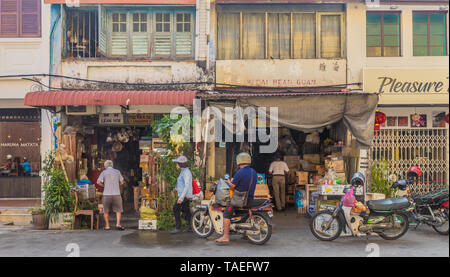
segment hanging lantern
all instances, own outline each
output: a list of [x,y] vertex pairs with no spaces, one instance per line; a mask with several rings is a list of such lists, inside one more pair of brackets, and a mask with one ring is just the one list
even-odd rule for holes
[[375,116],[375,124],[379,124],[379,125],[383,124],[386,120],[386,115],[384,113],[377,110]]
[[418,114],[416,113],[412,115],[411,118],[413,121],[419,121],[421,118],[422,117]]
[[447,114],[445,118],[446,123],[449,124],[449,114]]

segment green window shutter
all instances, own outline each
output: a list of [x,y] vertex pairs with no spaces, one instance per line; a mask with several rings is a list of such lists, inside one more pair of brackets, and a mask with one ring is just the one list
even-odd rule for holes
[[111,38],[111,56],[128,56],[128,35],[127,12],[114,12],[111,16],[112,29]]
[[131,32],[132,54],[134,56],[148,56],[149,51],[148,24],[148,14],[143,12],[136,12],[132,14],[132,20],[133,22],[131,28],[132,28]]
[[176,21],[175,26],[176,30],[175,39],[175,54],[178,56],[192,56],[192,31],[193,27],[192,21],[193,23],[192,14],[190,13],[176,13]]
[[171,13],[163,12],[158,12],[154,14],[155,29],[154,38],[154,55],[158,57],[170,57],[172,52],[172,36],[171,32],[172,28],[171,19],[172,16]]
[[382,56],[382,52],[381,21],[381,14],[375,14],[367,13],[366,18],[366,53],[368,57],[373,57]]

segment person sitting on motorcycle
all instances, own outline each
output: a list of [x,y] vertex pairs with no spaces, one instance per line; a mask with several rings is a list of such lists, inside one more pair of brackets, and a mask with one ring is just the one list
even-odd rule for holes
[[[256,186],[257,178],[257,174],[255,170],[250,167],[251,161],[251,156],[247,153],[243,153],[238,154],[236,158],[236,162],[240,169],[236,172],[232,181],[227,180],[227,182],[231,188],[240,192],[248,192],[248,202],[254,199],[254,193]],[[224,211],[223,216],[223,236],[215,241],[220,245],[229,244],[229,234],[231,221],[235,208],[231,205],[231,201],[230,201]],[[252,177],[253,175],[253,182],[250,184]]]

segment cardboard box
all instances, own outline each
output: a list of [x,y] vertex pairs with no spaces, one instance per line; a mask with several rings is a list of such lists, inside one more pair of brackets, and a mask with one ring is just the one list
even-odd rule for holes
[[385,195],[382,193],[366,193],[366,199],[367,201],[372,200],[381,200],[385,199]]
[[270,196],[270,192],[268,186],[265,184],[257,184],[256,187],[254,194],[255,197],[268,197]]
[[309,162],[309,163],[316,164],[320,164],[320,154],[304,154],[303,156],[303,160],[305,160]]
[[337,173],[343,173],[345,172],[345,168],[344,161],[342,160],[331,160],[327,159],[329,160],[325,160],[325,168],[328,169],[332,169]]
[[325,167],[324,165],[316,165],[315,167],[315,171],[317,171],[317,174],[321,176],[324,176],[326,172]]
[[308,178],[309,172],[303,171],[297,171],[296,174],[297,180],[297,184],[304,185],[304,184],[308,184]]
[[316,187],[318,187],[318,190],[319,194],[324,195],[344,195],[344,191],[343,193],[345,186],[343,185],[320,185]]
[[139,220],[139,230],[157,230],[157,220]]

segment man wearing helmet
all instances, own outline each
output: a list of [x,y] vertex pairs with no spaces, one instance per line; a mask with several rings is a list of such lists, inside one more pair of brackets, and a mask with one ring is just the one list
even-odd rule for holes
[[[254,193],[256,186],[257,178],[257,174],[255,170],[250,167],[251,163],[251,156],[247,153],[244,152],[237,155],[236,160],[237,164],[240,169],[236,172],[232,181],[226,180],[231,189],[241,192],[248,192],[248,202],[254,199]],[[230,202],[226,208],[223,215],[223,236],[215,241],[219,245],[229,244],[229,235],[231,220],[233,214],[235,209]]]

